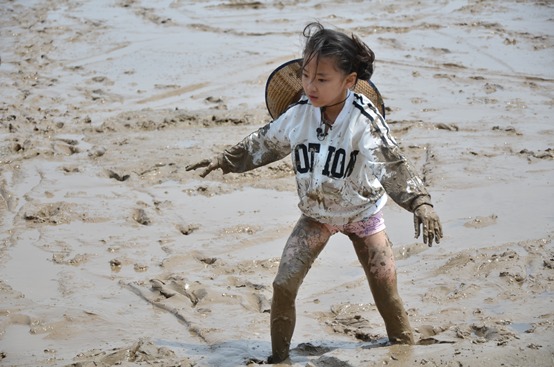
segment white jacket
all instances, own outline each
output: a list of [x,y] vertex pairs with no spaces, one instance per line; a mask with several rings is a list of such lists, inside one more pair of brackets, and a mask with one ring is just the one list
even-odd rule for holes
[[385,121],[370,101],[363,95],[350,93],[342,110],[324,140],[318,140],[317,128],[323,128],[320,108],[314,108],[304,96],[277,119],[249,135],[243,141],[224,152],[220,160],[224,172],[244,172],[281,159],[291,153],[292,162],[295,170],[300,209],[304,215],[324,223],[342,225],[367,218],[383,208],[389,195],[395,202],[411,212],[422,203],[430,203],[430,196],[412,166],[402,154]]

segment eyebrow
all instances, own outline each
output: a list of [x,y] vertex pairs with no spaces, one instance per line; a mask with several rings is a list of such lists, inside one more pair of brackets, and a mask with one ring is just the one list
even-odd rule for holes
[[[316,75],[317,76],[327,76],[330,74],[328,73],[317,72]],[[302,67],[302,72],[305,73],[307,73],[307,71],[305,67],[303,69]]]

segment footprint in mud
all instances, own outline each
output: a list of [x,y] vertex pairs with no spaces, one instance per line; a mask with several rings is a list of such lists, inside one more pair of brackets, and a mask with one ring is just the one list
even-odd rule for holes
[[72,213],[71,206],[67,203],[61,202],[57,202],[41,206],[41,207],[32,209],[24,214],[23,217],[25,220],[31,222],[35,224],[45,224],[56,225],[70,223],[72,219],[70,214],[67,213]]
[[157,291],[166,298],[170,298],[179,295],[184,296],[189,299],[193,307],[197,306],[200,301],[208,295],[208,291],[199,284],[194,285],[187,282],[183,279],[178,277],[171,277],[165,281],[158,279],[151,279],[150,282],[152,290]]
[[454,329],[457,337],[463,339],[469,339],[472,343],[479,344],[493,341],[497,343],[497,345],[504,345],[510,340],[516,338],[516,335],[512,331],[501,325],[496,327],[483,324],[473,324],[469,326],[459,327]]
[[58,139],[52,143],[52,149],[54,154],[59,155],[63,155],[68,156],[82,152],[78,146],[78,141],[71,139]]
[[267,286],[262,284],[256,284],[246,280],[242,280],[235,277],[230,277],[228,281],[228,285],[233,285],[237,288],[244,288],[244,292],[241,292],[243,297],[245,301],[249,303],[251,309],[256,310],[260,313],[270,313],[271,307],[270,296],[271,298],[270,292]]
[[128,180],[130,177],[130,175],[129,174],[125,174],[121,175],[111,170],[107,170],[106,172],[109,178],[114,179],[121,182]]
[[66,253],[57,253],[53,254],[52,259],[53,263],[57,264],[77,266],[82,264],[89,260],[90,256],[91,255],[85,254],[77,254],[73,257],[72,258],[68,258],[68,254]]
[[375,306],[359,304],[361,305],[342,304],[331,306],[331,314],[325,314],[322,318],[333,333],[339,333],[344,334],[365,342],[375,341],[381,338],[380,336],[371,332],[375,327],[366,319],[361,315],[371,310],[376,311]]
[[416,344],[419,345],[426,345],[450,343],[455,343],[455,341],[445,340],[437,336],[450,328],[446,326],[442,327],[437,327],[430,325],[422,325],[414,329],[416,332],[420,334],[420,338]]
[[142,225],[146,225],[146,226],[151,224],[151,220],[150,219],[147,215],[144,209],[140,208],[141,209],[136,209],[133,214],[133,220]]
[[98,158],[104,156],[107,150],[103,147],[93,146],[88,152],[88,156],[93,159]]
[[180,233],[186,236],[190,235],[192,233],[200,228],[200,226],[196,224],[190,224],[186,225],[182,224],[178,224],[177,227]]

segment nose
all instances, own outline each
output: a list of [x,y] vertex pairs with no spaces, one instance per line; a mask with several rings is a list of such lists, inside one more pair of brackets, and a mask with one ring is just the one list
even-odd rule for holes
[[309,92],[315,92],[317,89],[315,85],[314,80],[306,80],[306,91]]

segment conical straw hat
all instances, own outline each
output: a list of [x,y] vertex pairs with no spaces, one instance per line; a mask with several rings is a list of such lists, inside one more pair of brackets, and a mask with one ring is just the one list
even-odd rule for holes
[[[275,119],[281,115],[291,105],[299,100],[303,92],[301,80],[302,66],[302,59],[294,59],[283,64],[274,70],[269,77],[266,84],[265,95],[266,105],[272,118]],[[381,95],[375,86],[371,81],[358,80],[354,89],[354,92],[364,95],[371,100],[378,109],[382,116],[385,117],[385,112],[384,103]]]

